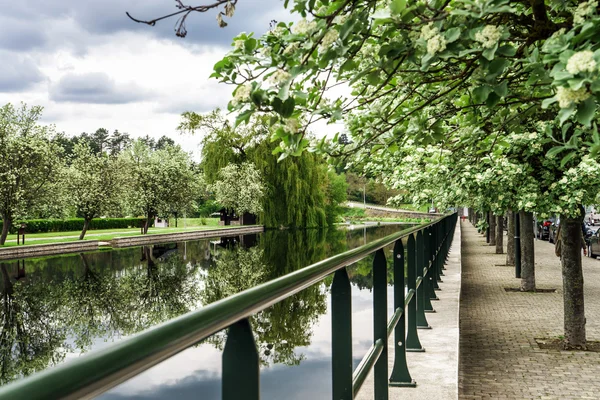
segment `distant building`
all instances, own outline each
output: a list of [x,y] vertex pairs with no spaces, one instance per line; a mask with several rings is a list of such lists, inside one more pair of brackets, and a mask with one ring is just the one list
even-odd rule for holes
[[156,217],[154,223],[154,227],[159,228],[165,228],[169,227],[168,219],[165,219]]
[[219,225],[253,225],[257,223],[257,218],[255,214],[245,213],[242,216],[238,216],[235,212],[229,212],[224,208],[219,211],[220,217]]

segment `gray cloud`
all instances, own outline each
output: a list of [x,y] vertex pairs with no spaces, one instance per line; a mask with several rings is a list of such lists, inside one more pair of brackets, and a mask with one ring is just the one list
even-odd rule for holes
[[180,114],[186,111],[193,111],[198,113],[202,113],[210,111],[216,108],[226,109],[233,87],[225,84],[221,84],[211,80],[198,90],[195,90],[189,93],[182,93],[179,97],[175,98],[171,96],[159,99],[158,106],[155,111],[161,113]]
[[35,48],[43,47],[47,41],[43,32],[39,29],[33,29],[21,20],[14,18],[9,18],[0,16],[0,25],[2,28],[2,35],[0,35],[0,49],[6,49],[20,51],[29,51]]
[[118,85],[104,73],[97,73],[77,74],[71,73],[64,76],[55,84],[50,87],[50,99],[57,102],[72,102],[102,104],[122,104],[135,102],[148,99],[148,93],[134,84]]
[[11,52],[0,50],[0,75],[0,92],[16,92],[25,90],[30,88],[36,84],[41,82],[46,78],[39,69],[33,60],[29,57]]
[[[223,29],[217,26],[215,10],[190,15],[187,20],[188,35],[185,39],[175,37],[174,28],[177,18],[172,18],[161,21],[153,27],[131,21],[124,13],[128,11],[137,19],[148,20],[177,11],[172,1],[158,0],[103,0],[82,0],[74,2],[67,2],[63,0],[29,0],[25,2],[16,2],[12,0],[0,0],[0,6],[3,11],[0,23],[7,35],[0,35],[0,48],[28,51],[34,48],[53,50],[58,46],[72,47],[81,45],[81,39],[87,34],[98,36],[107,36],[124,31],[139,32],[182,44],[229,45],[233,37],[240,32],[254,32],[258,35],[266,32],[272,19],[290,18],[284,9],[282,0],[239,0],[234,18],[226,18],[229,25]],[[79,35],[70,30],[60,29],[64,25],[76,25]],[[208,4],[208,0],[189,0],[190,4]]]

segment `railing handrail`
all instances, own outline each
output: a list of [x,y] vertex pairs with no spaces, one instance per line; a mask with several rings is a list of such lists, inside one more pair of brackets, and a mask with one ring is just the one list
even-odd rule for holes
[[21,398],[30,400],[52,398],[71,399],[92,398],[110,389],[239,321],[258,312],[311,286],[337,270],[361,260],[376,251],[414,233],[433,225],[445,217],[441,217],[428,223],[409,228],[392,234],[359,247],[331,257],[205,306],[145,330],[130,338],[114,344],[107,348],[91,352],[79,358],[43,371],[0,388],[0,400]]

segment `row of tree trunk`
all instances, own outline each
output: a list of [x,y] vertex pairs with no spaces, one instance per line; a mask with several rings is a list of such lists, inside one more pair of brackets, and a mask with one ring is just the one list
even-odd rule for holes
[[[586,340],[583,277],[581,251],[583,246],[582,223],[584,214],[580,213],[580,218],[569,218],[561,215],[561,234],[559,239],[561,247],[561,261],[563,281],[564,321],[564,345],[566,349],[586,349]],[[519,211],[521,263],[521,275],[520,290],[526,292],[536,292],[535,269],[534,234],[534,225],[533,213],[529,212]],[[495,246],[495,254],[504,254],[504,216],[496,216],[489,212],[480,216],[470,208],[469,215],[470,222],[476,225],[480,217],[487,219],[489,232],[482,232],[489,237],[489,246]],[[507,227],[507,242],[506,265],[515,265],[515,212],[509,210],[506,215]]]

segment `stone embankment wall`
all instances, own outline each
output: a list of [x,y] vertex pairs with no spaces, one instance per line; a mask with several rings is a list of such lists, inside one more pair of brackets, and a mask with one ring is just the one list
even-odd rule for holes
[[264,226],[249,226],[249,227],[218,229],[184,232],[164,234],[155,234],[139,236],[116,238],[110,241],[111,246],[117,248],[136,246],[158,243],[173,242],[177,242],[190,240],[194,240],[211,237],[239,236],[244,234],[259,233],[264,231]]
[[16,259],[20,258],[50,255],[68,253],[72,253],[97,250],[100,242],[93,240],[88,241],[81,241],[65,243],[56,243],[32,245],[19,246],[4,248],[0,249],[0,260]]

